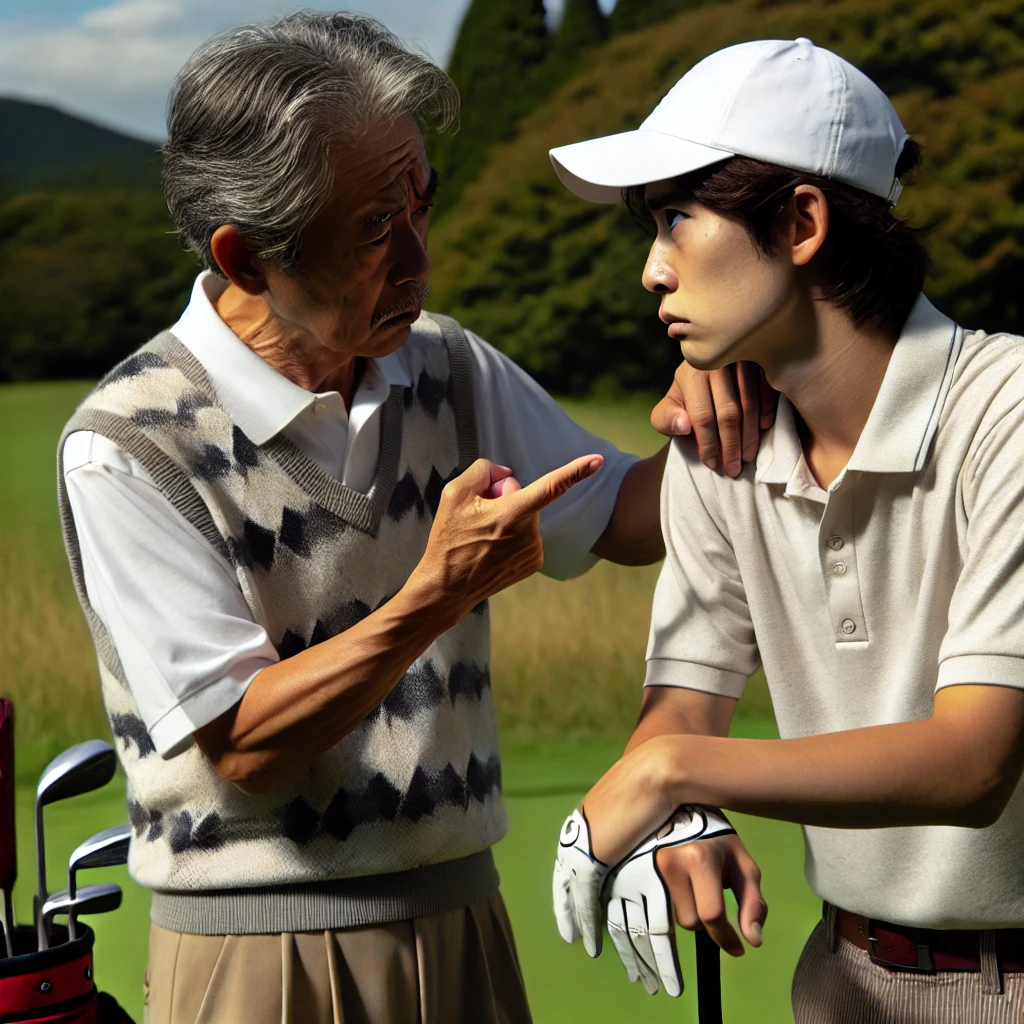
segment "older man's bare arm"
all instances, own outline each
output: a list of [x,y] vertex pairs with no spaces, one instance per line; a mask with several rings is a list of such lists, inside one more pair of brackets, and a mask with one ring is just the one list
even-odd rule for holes
[[194,733],[196,741],[219,774],[249,794],[270,792],[344,737],[388,694],[410,666],[434,640],[489,596],[535,573],[544,563],[538,512],[602,466],[600,456],[583,456],[521,489],[508,470],[481,459],[444,488],[423,558],[396,596],[347,631],[258,672],[236,706]]

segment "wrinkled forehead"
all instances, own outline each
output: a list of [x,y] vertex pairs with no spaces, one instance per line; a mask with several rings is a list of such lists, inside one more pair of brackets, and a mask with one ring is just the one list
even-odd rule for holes
[[375,201],[403,199],[411,189],[417,196],[426,194],[431,181],[431,169],[419,127],[411,115],[404,115],[394,120],[371,123],[355,141],[339,144],[336,151],[336,163],[334,198],[344,205],[350,215],[357,215],[361,206]]

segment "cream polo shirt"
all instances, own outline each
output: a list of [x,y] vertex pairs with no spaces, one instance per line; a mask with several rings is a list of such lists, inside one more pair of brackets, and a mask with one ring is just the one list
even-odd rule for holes
[[[792,409],[785,399],[755,461],[735,481],[705,468],[689,438],[673,443],[661,496],[667,558],[656,589],[646,684],[680,686],[738,698],[760,659],[764,667],[783,739],[929,717],[937,688],[964,683],[1024,686],[1024,338],[963,331],[920,296],[897,344],[869,419],[848,465],[826,492],[817,485],[804,460]],[[999,821],[985,830],[939,826],[863,830],[805,827],[807,879],[816,894],[840,907],[891,922],[944,928],[1024,926],[1024,793],[1019,785]]]

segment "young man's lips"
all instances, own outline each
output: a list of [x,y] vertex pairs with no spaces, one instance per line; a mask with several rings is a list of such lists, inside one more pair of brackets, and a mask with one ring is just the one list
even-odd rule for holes
[[678,339],[686,337],[688,331],[691,325],[689,321],[685,320],[680,320],[669,325],[667,330],[668,336],[674,339]]

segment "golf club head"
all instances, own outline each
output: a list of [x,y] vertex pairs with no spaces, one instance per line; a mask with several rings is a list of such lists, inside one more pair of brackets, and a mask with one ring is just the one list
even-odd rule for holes
[[123,896],[120,886],[112,883],[102,883],[83,887],[73,899],[66,890],[53,894],[43,903],[42,916],[44,927],[47,931],[55,916],[73,911],[77,916],[109,912],[119,908]]
[[44,770],[37,785],[35,805],[35,830],[37,873],[37,890],[34,900],[34,913],[38,936],[38,949],[46,949],[47,944],[42,911],[48,892],[45,864],[45,843],[43,823],[43,808],[48,804],[98,789],[110,782],[116,768],[116,755],[109,743],[94,739],[76,745],[66,750],[53,759]]
[[101,831],[79,845],[70,856],[69,863],[68,889],[71,894],[75,894],[77,872],[84,869],[118,866],[126,863],[131,839],[131,825],[124,823]]
[[44,770],[37,785],[36,798],[37,807],[41,807],[59,800],[65,799],[100,788],[111,780],[116,768],[116,755],[112,746],[102,740],[94,739],[76,745],[66,750],[53,759]]

